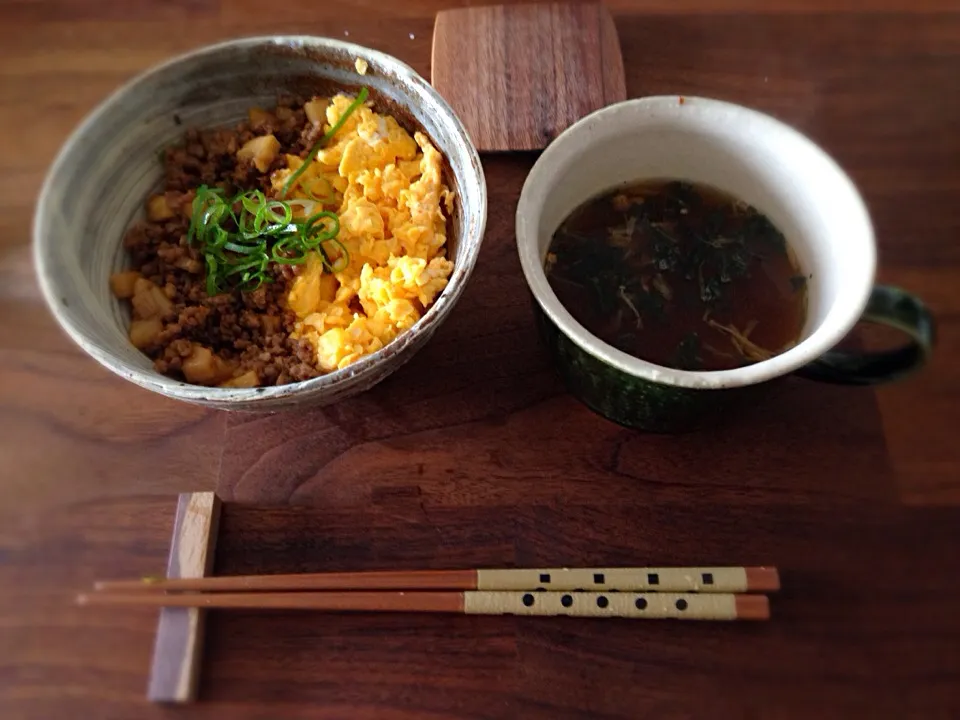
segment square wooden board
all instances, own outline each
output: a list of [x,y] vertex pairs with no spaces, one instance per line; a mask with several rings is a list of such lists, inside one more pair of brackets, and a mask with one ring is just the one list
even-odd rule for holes
[[432,47],[432,83],[464,123],[478,151],[536,150],[544,148],[567,127],[594,110],[626,99],[623,62],[616,27],[607,9],[598,3],[474,7],[442,11],[437,15]]

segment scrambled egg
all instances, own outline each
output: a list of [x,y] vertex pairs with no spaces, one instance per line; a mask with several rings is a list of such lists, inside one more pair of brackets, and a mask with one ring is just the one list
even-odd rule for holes
[[[298,318],[294,337],[307,339],[315,349],[318,368],[328,372],[345,367],[366,355],[377,351],[413,325],[446,286],[454,264],[445,257],[446,215],[452,212],[453,194],[444,184],[441,177],[442,157],[426,136],[418,132],[412,137],[390,116],[377,114],[364,105],[351,114],[302,175],[287,199],[300,198],[306,216],[325,209],[338,213],[340,224],[339,241],[349,254],[349,262],[341,272],[332,273],[324,267],[319,255],[311,255],[294,282],[286,301]],[[325,132],[336,124],[353,99],[339,94],[327,105]],[[276,171],[270,180],[277,192],[304,161],[288,154],[287,168]],[[335,243],[326,243],[327,252],[336,257]]]

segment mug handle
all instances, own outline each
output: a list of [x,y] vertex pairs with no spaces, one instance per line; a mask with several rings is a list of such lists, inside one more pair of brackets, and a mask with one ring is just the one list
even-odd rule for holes
[[795,372],[799,376],[823,382],[853,385],[870,385],[888,382],[902,378],[921,367],[927,362],[935,342],[935,323],[932,315],[924,304],[916,297],[898,288],[879,285],[873,288],[861,322],[871,322],[896,328],[909,336],[909,343],[896,349],[872,352],[844,351],[832,350]]

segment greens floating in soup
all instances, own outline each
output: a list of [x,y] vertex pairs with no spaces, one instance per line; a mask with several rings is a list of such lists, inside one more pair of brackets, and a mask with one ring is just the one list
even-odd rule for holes
[[789,349],[799,340],[805,320],[807,276],[802,273],[782,233],[759,211],[734,197],[709,186],[656,179],[621,188],[590,200],[573,211],[554,234],[546,259],[546,277],[559,300],[580,324],[601,340],[640,359],[670,368],[705,371],[732,369],[765,360]]

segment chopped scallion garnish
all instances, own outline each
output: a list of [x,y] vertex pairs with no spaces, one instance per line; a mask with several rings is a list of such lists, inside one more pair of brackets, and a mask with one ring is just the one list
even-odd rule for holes
[[272,279],[268,272],[269,263],[300,264],[306,262],[308,252],[318,251],[325,267],[332,272],[339,272],[346,268],[350,258],[347,250],[337,238],[340,228],[339,219],[335,213],[327,211],[316,213],[305,219],[294,219],[292,205],[279,200],[268,200],[260,189],[247,191],[228,199],[222,189],[202,186],[196,192],[188,235],[189,242],[200,247],[207,269],[206,289],[209,296],[235,289],[249,291]]

